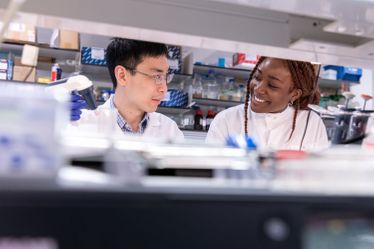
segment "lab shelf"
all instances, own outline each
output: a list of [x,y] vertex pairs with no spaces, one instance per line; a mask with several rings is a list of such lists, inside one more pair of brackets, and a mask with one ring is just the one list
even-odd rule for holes
[[26,84],[37,85],[46,86],[49,84],[37,82],[28,82],[24,81],[8,80],[0,80],[1,83],[0,84],[7,83],[22,84]]
[[60,60],[64,60],[69,59],[74,60],[76,57],[80,52],[80,50],[68,49],[55,48],[49,47],[44,44],[30,43],[21,43],[9,41],[4,41],[6,42],[0,43],[0,52],[7,52],[9,51],[16,55],[22,55],[23,45],[27,44],[38,47],[39,49],[39,57],[57,58]]
[[235,101],[231,101],[215,99],[201,98],[193,98],[193,100],[192,101],[196,103],[198,105],[213,106],[224,107],[226,108],[231,107],[242,104],[244,102]]
[[333,80],[321,78],[319,78],[318,83],[320,87],[325,88],[333,88],[338,89],[342,87],[342,85],[349,85],[349,86],[361,84],[357,82],[353,82],[342,80]]
[[207,133],[207,131],[193,130],[185,129],[181,128],[180,130],[183,132],[185,139],[201,140],[201,141],[205,140]]
[[191,110],[191,108],[174,107],[163,107],[159,106],[157,109],[157,113],[158,112],[165,114],[175,115],[176,114],[182,114]]
[[209,71],[210,70],[214,71],[216,74],[220,74],[225,76],[228,77],[232,77],[243,80],[247,81],[251,72],[252,71],[247,69],[231,68],[227,68],[214,66],[208,65],[203,65],[195,64],[193,67],[193,72],[198,74],[207,75]]

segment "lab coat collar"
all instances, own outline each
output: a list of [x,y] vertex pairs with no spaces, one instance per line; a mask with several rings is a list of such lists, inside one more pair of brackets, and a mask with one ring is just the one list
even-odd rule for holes
[[152,113],[148,113],[149,115],[149,124],[147,125],[151,126],[156,127],[161,125],[161,120],[160,122],[161,117],[159,113],[153,112]]
[[287,106],[285,110],[279,113],[256,113],[252,111],[251,112],[251,113],[256,120],[263,120],[263,121],[268,129],[273,129],[285,123],[285,122],[289,122],[290,118],[292,119],[294,112],[294,108],[292,107]]
[[[148,126],[151,126],[156,127],[161,125],[161,120],[160,122],[161,117],[159,113],[155,112],[151,112],[153,113],[148,113],[149,117],[149,119],[146,130],[147,130]],[[113,103],[112,100],[114,98],[114,94],[112,94],[108,100],[102,105],[101,104],[100,108],[107,108],[112,109],[110,108],[115,108]]]

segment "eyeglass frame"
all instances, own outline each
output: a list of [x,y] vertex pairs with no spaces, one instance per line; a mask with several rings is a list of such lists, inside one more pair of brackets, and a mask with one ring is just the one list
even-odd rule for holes
[[[167,73],[166,76],[162,74],[153,75],[142,72],[134,68],[129,67],[125,66],[122,66],[126,69],[133,72],[138,73],[142,75],[146,76],[154,80],[155,84],[158,86],[160,86],[164,81],[167,85],[168,84],[173,80],[174,74],[172,73]],[[161,76],[164,78],[162,79],[158,78]]]

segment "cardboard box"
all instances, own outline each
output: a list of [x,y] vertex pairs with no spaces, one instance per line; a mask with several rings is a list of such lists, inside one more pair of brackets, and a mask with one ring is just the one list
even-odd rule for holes
[[59,47],[65,49],[74,49],[78,50],[80,48],[79,33],[74,31],[60,30],[59,35]]
[[12,41],[25,42],[35,43],[36,41],[36,31],[35,26],[27,24],[11,22],[9,26],[7,31],[4,36],[4,38]]
[[36,81],[36,67],[26,66],[15,65],[13,69],[13,80],[19,81],[34,82]]
[[7,70],[0,70],[0,80],[6,80],[7,78]]
[[7,70],[8,68],[8,60],[6,59],[0,59],[0,70]]
[[[55,40],[51,40],[53,35],[54,30],[49,28],[37,27],[37,43],[45,46],[58,47],[58,44],[55,44],[54,43]],[[57,43],[57,41],[55,42]]]
[[253,68],[256,64],[260,56],[256,55],[253,55],[245,53],[234,53],[233,56],[232,63],[234,67],[239,66],[241,66],[249,68]]
[[15,64],[13,70],[13,80],[18,81],[36,82],[36,67],[29,66],[23,65],[21,64],[21,60],[17,57],[14,62]]

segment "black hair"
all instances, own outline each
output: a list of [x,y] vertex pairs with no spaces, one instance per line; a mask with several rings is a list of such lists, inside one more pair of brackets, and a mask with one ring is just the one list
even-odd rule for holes
[[117,85],[117,80],[115,76],[115,66],[121,65],[127,68],[131,69],[135,69],[144,59],[144,57],[152,57],[167,56],[168,54],[167,46],[164,44],[142,41],[125,39],[121,38],[113,38],[107,47],[106,53],[106,57],[107,65],[109,72],[113,85],[113,89],[116,89]]

